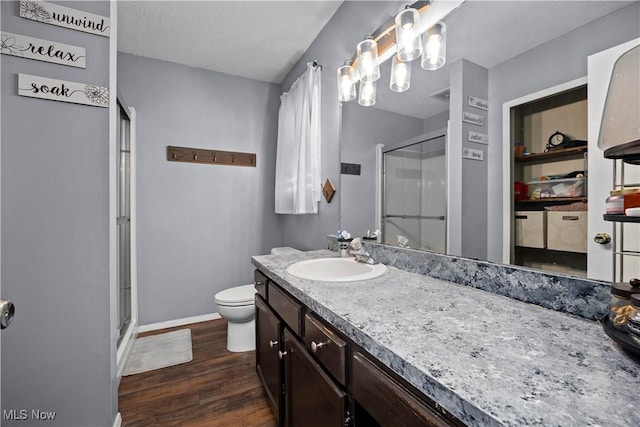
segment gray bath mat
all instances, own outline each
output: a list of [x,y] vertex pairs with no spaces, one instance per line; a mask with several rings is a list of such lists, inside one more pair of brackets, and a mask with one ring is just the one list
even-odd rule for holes
[[127,364],[123,375],[126,376],[163,368],[188,362],[192,360],[192,350],[191,333],[190,329],[182,329],[177,331],[156,335],[149,336],[136,339],[131,355]]

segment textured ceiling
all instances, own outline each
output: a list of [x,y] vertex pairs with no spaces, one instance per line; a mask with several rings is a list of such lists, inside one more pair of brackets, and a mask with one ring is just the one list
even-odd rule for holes
[[118,51],[163,60],[268,82],[281,83],[343,1],[165,1],[119,0],[118,5]]
[[[118,5],[118,51],[159,59],[274,83],[280,84],[343,2],[337,1],[120,1]],[[417,63],[413,63],[411,89],[399,94],[388,90],[389,61],[382,65],[382,77],[378,83],[376,108],[425,119],[448,110],[448,103],[431,95],[449,88],[449,64],[463,58],[489,68],[630,4],[635,1],[551,1],[502,0],[494,1],[468,0],[444,19],[447,25],[447,65],[438,71],[423,71]],[[379,17],[378,23],[386,21],[389,17]],[[377,26],[374,22],[369,30],[374,31]]]

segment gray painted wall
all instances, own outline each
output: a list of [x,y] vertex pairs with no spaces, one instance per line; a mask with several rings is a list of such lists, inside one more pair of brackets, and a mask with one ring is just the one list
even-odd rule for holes
[[[223,289],[253,282],[253,269],[249,261],[252,255],[269,253],[271,248],[280,245],[280,226],[274,209],[275,155],[280,86],[128,54],[118,54],[118,76],[119,90],[129,105],[137,111],[137,132],[138,274],[139,324],[147,324],[217,312],[213,294]],[[165,159],[167,145],[257,153],[257,168],[170,162]]]
[[[476,259],[486,259],[487,232],[486,228],[487,218],[487,167],[488,163],[487,146],[468,141],[468,132],[473,131],[487,134],[487,111],[468,106],[468,96],[474,96],[487,100],[488,88],[488,70],[467,60],[459,60],[451,66],[450,127],[450,145],[449,160],[450,170],[449,195],[452,202],[449,209],[450,233],[448,253]],[[462,158],[464,148],[483,151],[483,161]],[[482,126],[465,122],[462,119],[464,112],[484,117],[484,122]]]
[[375,23],[381,24],[396,13],[404,2],[349,1],[344,2],[307,51],[285,79],[282,85],[283,91],[288,91],[292,83],[305,71],[307,62],[318,60],[323,67],[322,78],[322,167],[323,183],[326,178],[331,178],[337,188],[337,193],[330,204],[321,201],[318,215],[281,215],[282,244],[305,250],[323,248],[327,245],[326,238],[327,234],[335,234],[340,226],[341,196],[343,189],[340,183],[340,136],[341,118],[340,107],[336,94],[336,69],[355,54],[355,45],[376,27]]
[[487,230],[490,237],[488,241],[488,260],[502,262],[502,231],[503,221],[507,220],[502,210],[502,190],[503,180],[509,177],[502,172],[503,146],[510,141],[502,141],[502,103],[582,77],[587,76],[587,56],[596,53],[640,36],[640,2],[636,3],[586,25],[492,68],[489,72],[489,126],[490,142],[488,150],[489,163],[488,188],[488,215]]
[[366,108],[352,102],[343,104],[342,111],[341,162],[361,164],[361,175],[341,175],[341,213],[340,228],[348,230],[354,237],[363,236],[367,229],[374,231],[375,227],[375,146],[379,143],[387,144],[401,142],[421,134],[423,127],[423,120],[403,115],[372,108]]
[[[116,220],[109,217],[109,109],[21,97],[17,95],[17,72],[65,80],[109,86],[110,39],[19,18],[17,1],[0,3],[2,10],[2,30],[84,47],[87,51],[87,69],[80,69],[2,55],[1,86],[1,140],[2,248],[1,252],[3,297],[11,299],[16,303],[16,316],[12,326],[2,332],[2,410],[26,409],[30,418],[32,410],[55,411],[55,420],[46,422],[31,420],[3,420],[3,426],[46,424],[50,426],[113,426],[117,405],[117,383],[114,373],[115,361],[114,320],[111,316],[109,240],[110,223]],[[64,5],[105,16],[111,15],[109,2],[72,2]],[[112,37],[117,37],[116,28],[112,26]]]
[[442,113],[435,115],[424,120],[423,127],[423,133],[429,133],[438,130],[442,129],[446,129],[449,119],[449,111],[447,111]]

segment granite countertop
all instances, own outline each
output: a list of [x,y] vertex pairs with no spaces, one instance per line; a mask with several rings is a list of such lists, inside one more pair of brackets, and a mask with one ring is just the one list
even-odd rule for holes
[[253,256],[252,261],[255,266],[331,324],[467,425],[478,426],[640,426],[640,364],[608,338],[599,323],[473,288],[389,267],[384,276],[364,282],[326,283],[297,279],[284,271],[292,263],[305,259],[336,256],[335,252],[323,250],[279,255]]

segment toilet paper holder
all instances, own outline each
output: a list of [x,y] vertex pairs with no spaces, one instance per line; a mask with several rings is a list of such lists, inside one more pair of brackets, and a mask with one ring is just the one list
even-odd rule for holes
[[10,325],[13,320],[15,313],[15,307],[12,301],[8,300],[0,300],[0,329],[5,329]]

